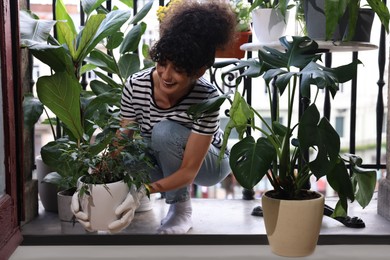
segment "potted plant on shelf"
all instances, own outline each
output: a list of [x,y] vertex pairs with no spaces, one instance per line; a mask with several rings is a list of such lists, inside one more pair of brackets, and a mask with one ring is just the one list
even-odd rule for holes
[[[380,0],[367,0],[363,6],[360,0],[343,0],[339,1],[321,0],[306,0],[304,3],[304,13],[308,35],[310,37],[320,40],[362,41],[366,42],[370,40],[370,35],[372,23],[375,15],[376,14],[380,20],[386,32],[389,33],[389,27],[390,13],[385,3]],[[360,36],[361,30],[365,31],[366,36]]]
[[[110,122],[117,117],[123,85],[131,74],[140,70],[142,53],[146,58],[147,46],[143,46],[143,52],[137,53],[141,37],[146,29],[146,24],[142,20],[151,8],[153,1],[149,1],[129,22],[132,10],[123,10],[115,8],[110,12],[100,5],[105,1],[97,0],[92,1],[82,0],[81,4],[87,17],[84,27],[78,32],[62,0],[57,0],[55,8],[57,21],[49,21],[41,20],[27,12],[21,11],[20,25],[22,46],[28,48],[34,57],[49,66],[52,71],[51,75],[39,77],[36,84],[38,99],[32,99],[24,100],[35,102],[37,106],[41,103],[54,114],[56,127],[61,127],[60,135],[55,136],[55,140],[42,147],[41,152],[44,162],[56,171],[44,179],[50,182],[54,180],[64,189],[69,187],[75,189],[77,184],[77,179],[83,174],[75,170],[77,165],[68,165],[66,161],[61,164],[49,163],[53,156],[53,152],[59,152],[66,147],[89,145],[95,138],[97,132],[117,131]],[[94,153],[98,153],[104,149],[111,140],[112,136],[105,134],[94,146]],[[88,87],[84,85],[82,77],[92,69],[99,78],[90,82]],[[120,29],[127,21],[130,25],[126,34]],[[49,34],[55,24],[56,28],[56,39]],[[35,109],[27,109],[23,112],[27,118]],[[144,65],[149,66],[148,60],[144,60]],[[34,107],[26,104],[25,109]]]
[[[235,178],[244,188],[251,189],[264,178],[268,179],[274,189],[265,193],[262,198],[262,204],[267,234],[272,251],[278,255],[291,256],[302,256],[312,254],[317,243],[324,210],[324,197],[317,192],[306,190],[311,177],[318,179],[325,177],[339,197],[332,217],[347,216],[348,200],[357,202],[364,208],[370,202],[375,188],[376,180],[376,172],[362,169],[360,157],[349,154],[340,155],[340,137],[326,118],[321,118],[315,103],[320,90],[327,89],[334,97],[338,90],[338,84],[349,81],[357,72],[358,61],[335,68],[324,67],[319,62],[321,55],[316,42],[307,37],[281,37],[280,42],[284,51],[282,51],[264,46],[258,53],[258,59],[242,60],[231,70],[243,70],[241,77],[263,77],[268,91],[272,123],[268,124],[265,119],[268,115],[261,114],[248,104],[237,90],[234,95],[229,112],[230,119],[225,130],[223,147],[226,147],[231,130],[235,129],[239,134],[241,140],[232,147],[230,154],[230,165]],[[217,99],[211,101],[193,108],[188,112],[197,118],[204,110],[218,109],[228,95],[223,95]],[[309,102],[299,120],[293,118],[294,106],[297,106],[299,92],[303,96],[299,99]],[[287,98],[288,107],[286,113],[287,117],[284,123],[280,121],[281,111],[277,102],[282,96]],[[300,204],[308,201],[310,209],[304,209]],[[255,131],[259,131],[263,136],[255,140]],[[261,121],[266,129],[257,124],[255,118]],[[287,217],[287,223],[278,222]],[[252,129],[252,133],[247,133],[248,127]],[[293,207],[285,208],[291,202]],[[309,231],[315,233],[306,235]]]
[[261,43],[268,43],[278,41],[279,38],[284,35],[287,25],[289,15],[289,11],[295,4],[289,4],[289,0],[254,0],[249,10],[252,14],[253,30],[257,40]]

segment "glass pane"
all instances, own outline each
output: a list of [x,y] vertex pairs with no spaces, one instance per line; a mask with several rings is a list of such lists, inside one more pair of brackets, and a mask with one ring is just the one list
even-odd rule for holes
[[[0,127],[0,198],[5,192],[5,174],[4,155],[4,136],[3,127]],[[0,91],[0,126],[3,126],[3,112],[2,95],[2,91]],[[0,63],[0,79],[1,77],[1,61]],[[0,82],[0,90],[2,89],[1,80]],[[1,55],[0,58],[1,60]]]

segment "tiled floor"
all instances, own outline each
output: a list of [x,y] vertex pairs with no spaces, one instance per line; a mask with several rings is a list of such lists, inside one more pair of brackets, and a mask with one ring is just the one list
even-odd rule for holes
[[[212,244],[216,245],[237,244],[267,244],[263,218],[250,215],[253,209],[260,204],[260,200],[253,200],[249,201],[238,199],[231,200],[209,199],[193,199],[193,226],[188,235],[181,236],[153,235],[160,224],[160,220],[165,216],[168,207],[163,200],[155,200],[153,209],[147,212],[137,213],[135,218],[129,227],[120,233],[113,235],[108,235],[100,233],[88,233],[77,223],[61,222],[55,213],[45,212],[42,208],[38,217],[31,222],[22,226],[22,231],[24,238],[23,245],[87,245],[91,244],[116,245],[131,244],[135,245],[172,244]],[[364,210],[354,205],[350,208],[349,216],[358,216],[364,220],[367,227],[360,229],[347,228],[337,221],[328,217],[324,216],[320,235],[319,244],[390,244],[390,222],[377,214],[376,209],[377,202],[375,198],[368,207]],[[326,200],[327,205],[333,206],[336,201],[331,198]]]

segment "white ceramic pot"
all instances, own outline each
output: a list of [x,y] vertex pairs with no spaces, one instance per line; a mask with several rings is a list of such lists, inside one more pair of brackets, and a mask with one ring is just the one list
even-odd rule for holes
[[295,257],[299,257],[311,255],[314,251],[316,247],[322,222],[324,207],[324,195],[314,191],[308,191],[316,193],[320,196],[316,199],[304,200],[282,200],[271,198],[265,193],[262,198],[262,205],[265,225],[268,239],[272,252],[280,256]]
[[108,225],[119,218],[115,215],[115,209],[124,201],[129,191],[127,184],[122,181],[118,181],[118,182],[106,184],[107,185],[95,185],[89,184],[89,188],[90,196],[84,194],[80,199],[80,204],[83,211],[87,213],[90,218],[91,229],[97,231],[108,231]]
[[252,11],[253,30],[256,38],[259,43],[265,43],[278,42],[280,37],[284,36],[286,30],[289,13],[289,11],[286,12],[286,17],[283,16],[279,10],[271,8],[257,8]]

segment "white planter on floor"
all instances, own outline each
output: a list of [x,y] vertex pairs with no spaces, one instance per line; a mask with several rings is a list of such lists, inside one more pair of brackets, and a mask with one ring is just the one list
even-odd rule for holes
[[[101,184],[96,185],[88,184],[89,188],[90,195],[83,195],[80,199],[80,203],[82,210],[88,214],[91,225],[91,229],[97,231],[108,231],[108,225],[119,218],[115,215],[115,210],[125,199],[129,191],[127,184],[122,181],[117,181],[119,182],[109,183],[105,185]],[[81,184],[79,181],[79,185]]]

